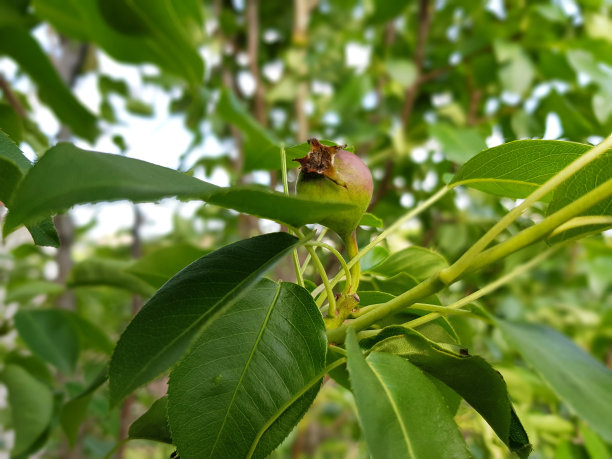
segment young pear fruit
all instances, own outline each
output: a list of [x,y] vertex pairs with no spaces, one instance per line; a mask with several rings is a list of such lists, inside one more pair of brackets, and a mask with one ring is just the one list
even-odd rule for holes
[[372,176],[366,164],[356,155],[343,149],[347,146],[323,146],[316,138],[307,140],[311,147],[307,156],[295,160],[301,164],[301,168],[296,185],[297,194],[319,202],[323,205],[327,202],[336,202],[352,204],[352,209],[339,212],[319,222],[335,232],[345,241],[355,229],[366,210],[372,198],[373,186]]

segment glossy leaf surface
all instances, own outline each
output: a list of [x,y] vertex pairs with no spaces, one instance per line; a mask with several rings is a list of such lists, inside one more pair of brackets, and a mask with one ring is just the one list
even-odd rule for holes
[[169,385],[169,422],[179,454],[189,457],[266,457],[290,432],[311,404],[319,389],[325,364],[326,340],[323,319],[312,298],[305,289],[291,283],[277,283],[264,279],[244,298],[228,309],[202,334],[189,353],[171,373]]
[[[165,197],[176,196],[182,198],[202,199],[210,203],[297,226],[318,221],[340,210],[351,208],[346,204],[314,202],[255,187],[243,188],[221,188],[177,171],[142,161],[117,155],[93,152],[80,149],[70,144],[64,143],[51,148],[26,175],[13,197],[11,211],[6,218],[4,234],[8,234],[21,224],[35,223],[54,213],[63,211],[76,204],[127,199],[135,202],[155,201]],[[39,198],[44,189],[44,199]]]
[[361,424],[372,458],[466,458],[471,457],[442,395],[422,371],[401,357],[381,352],[372,352],[364,359],[353,330],[349,329],[346,342],[348,355],[348,369]]
[[524,198],[562,169],[591,148],[591,146],[572,142],[547,140],[518,140],[485,150],[466,162],[459,170],[451,182],[451,186],[465,185],[492,194],[514,198]]
[[[505,444],[520,456],[528,455],[530,448],[527,436],[512,407],[505,383],[500,373],[479,356],[465,355],[451,351],[428,339],[416,331],[406,329],[403,333],[383,339],[385,331],[371,342],[361,341],[362,346],[372,346],[372,351],[387,352],[405,358],[425,372],[443,382],[466,400],[475,410],[479,412]],[[373,345],[373,341],[380,341]]]
[[168,281],[145,305],[128,326],[118,342],[111,361],[110,374],[110,384],[111,402],[115,404],[138,387],[172,366],[185,352],[196,337],[243,296],[247,294],[256,281],[283,256],[296,246],[298,239],[286,233],[271,233],[227,245],[197,260]]

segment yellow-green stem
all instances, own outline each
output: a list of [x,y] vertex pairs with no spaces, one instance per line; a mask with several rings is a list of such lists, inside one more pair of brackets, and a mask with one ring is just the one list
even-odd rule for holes
[[[412,209],[379,234],[376,238],[359,251],[357,255],[348,261],[347,265],[351,268],[363,258],[367,253],[393,233],[405,223],[418,215],[443,197],[443,196],[451,189],[445,186],[418,206]],[[342,273],[338,273],[331,281],[333,288],[342,278]],[[313,297],[322,292],[322,287],[313,290]]]
[[[359,259],[350,268],[351,277],[346,279],[347,287],[345,290],[347,294],[352,294],[356,293],[359,285],[361,270]],[[349,261],[353,260],[358,256],[359,250],[356,238],[356,229],[349,236],[345,237],[343,241],[346,248]]]
[[449,267],[441,271],[439,275],[440,279],[448,286],[455,280],[467,269],[471,266],[477,256],[503,231],[513,222],[528,208],[536,202],[552,191],[564,181],[576,173],[588,164],[612,148],[612,137],[609,137],[598,145],[594,147],[578,158],[552,177],[527,197],[521,204],[510,211],[455,262]]
[[326,249],[330,251],[337,258],[341,265],[345,273],[349,286],[351,282],[351,272],[341,254],[335,248],[328,244],[318,241],[312,241],[308,243],[307,242],[306,246],[317,247],[321,247]]

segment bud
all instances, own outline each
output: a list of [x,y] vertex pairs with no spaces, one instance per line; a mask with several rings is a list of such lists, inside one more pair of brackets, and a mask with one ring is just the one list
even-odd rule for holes
[[318,140],[313,138],[307,141],[312,146],[307,156],[295,160],[301,163],[301,168],[296,187],[297,194],[322,203],[329,202],[336,202],[352,204],[354,209],[343,211],[324,219],[320,223],[336,232],[344,240],[354,231],[371,200],[373,189],[373,183],[371,173],[363,161],[356,155],[343,149],[347,146],[324,146]]

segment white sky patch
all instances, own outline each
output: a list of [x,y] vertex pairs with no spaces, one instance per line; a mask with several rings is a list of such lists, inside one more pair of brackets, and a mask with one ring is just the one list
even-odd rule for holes
[[460,188],[455,188],[456,192],[456,194],[454,200],[455,204],[460,210],[464,210],[468,208],[470,204],[471,201],[465,190],[464,190]]
[[376,92],[377,91],[370,91],[364,95],[361,102],[362,106],[365,110],[370,110],[374,108],[378,105],[378,96]]
[[493,13],[498,19],[502,20],[506,19],[506,12],[504,2],[504,0],[489,0],[486,7],[487,11]]
[[515,106],[516,105],[520,102],[521,98],[520,94],[509,91],[503,91],[501,95],[501,100],[506,104],[511,106]]
[[247,97],[251,97],[255,94],[256,85],[255,80],[251,73],[245,70],[239,72],[237,76],[237,83],[239,87],[243,94]]
[[333,126],[337,126],[340,122],[340,117],[336,112],[330,111],[326,113],[325,113],[322,118],[322,122],[327,125]]
[[411,154],[412,161],[418,164],[420,164],[426,161],[428,157],[429,154],[427,148],[420,146],[412,149]]
[[247,66],[249,63],[249,57],[247,53],[243,52],[239,52],[235,54],[235,59],[237,63],[241,66]]
[[500,104],[499,100],[496,98],[488,98],[485,104],[485,113],[488,115],[495,113],[499,108]]
[[263,40],[266,44],[270,44],[281,40],[281,36],[277,29],[266,29],[263,33],[263,37],[262,35]]
[[368,45],[364,45],[356,42],[348,42],[345,47],[345,65],[350,68],[355,68],[357,72],[362,72],[369,66],[372,48]]
[[452,101],[452,96],[450,92],[445,92],[443,93],[437,93],[432,95],[431,98],[432,105],[436,108],[445,106],[451,103]]
[[271,62],[267,63],[263,66],[262,71],[263,75],[270,81],[276,83],[281,79],[283,73],[284,67],[283,61],[276,60]]
[[253,171],[251,175],[253,183],[268,186],[270,185],[270,175],[268,172],[264,171]]
[[411,208],[415,205],[415,200],[414,196],[410,193],[403,193],[400,198],[400,205],[405,208]]
[[406,185],[406,179],[402,176],[398,176],[393,179],[393,185],[397,188],[404,188]]
[[490,136],[487,137],[485,141],[488,148],[492,148],[496,146],[498,146],[504,143],[504,138],[501,130],[499,126],[495,125],[493,128],[493,131]]
[[546,125],[545,132],[543,138],[545,140],[553,140],[558,138],[562,135],[563,131],[561,122],[559,117],[555,112],[551,112],[547,114],[546,121]]
[[329,96],[333,95],[333,87],[331,83],[325,81],[319,80],[313,80],[311,83],[311,93],[318,95]]
[[423,190],[428,192],[433,191],[433,189],[437,186],[438,182],[438,177],[437,173],[431,170],[429,171],[428,171],[424,180],[423,181],[422,186]]

